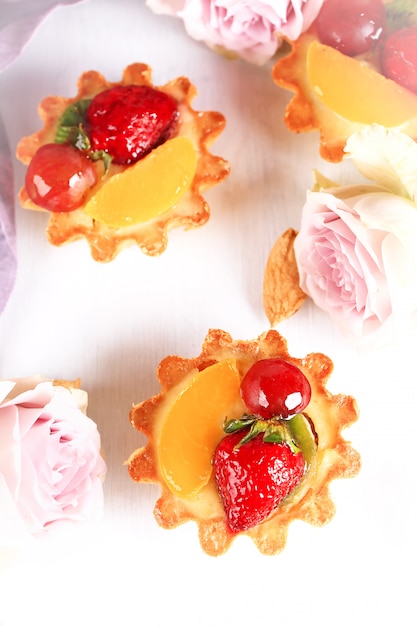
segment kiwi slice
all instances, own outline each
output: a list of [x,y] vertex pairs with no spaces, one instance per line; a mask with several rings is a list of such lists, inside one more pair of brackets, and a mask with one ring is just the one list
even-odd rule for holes
[[316,454],[317,450],[316,434],[308,417],[301,413],[299,413],[287,420],[287,425],[294,442],[302,452],[308,467],[311,465]]

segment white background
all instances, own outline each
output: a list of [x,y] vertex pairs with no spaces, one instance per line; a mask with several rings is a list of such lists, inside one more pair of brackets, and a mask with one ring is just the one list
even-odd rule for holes
[[[322,312],[308,301],[294,317],[279,326],[294,357],[313,351],[326,353],[336,364],[329,389],[356,396],[361,410],[360,421],[344,433],[362,455],[362,471],[356,479],[334,481],[331,491],[338,511],[330,524],[319,530],[299,521],[291,525],[286,551],[274,557],[262,556],[248,539],[239,537],[226,555],[214,559],[201,552],[193,522],[169,532],[158,527],[151,512],[160,490],[155,486],[133,484],[123,463],[144,440],[129,424],[129,407],[159,391],[154,369],[165,354],[198,355],[208,328],[223,328],[236,339],[253,339],[269,327],[262,307],[262,281],[267,256],[277,237],[290,226],[298,228],[301,209],[315,166],[336,180],[350,182],[351,170],[319,160],[317,135],[290,135],[281,120],[290,95],[275,86],[270,76],[271,64],[261,68],[239,61],[228,61],[186,36],[181,20],[154,15],[140,0],[91,0],[83,4],[59,8],[44,21],[20,58],[0,76],[0,107],[13,151],[20,138],[40,128],[36,105],[47,95],[75,96],[77,76],[89,69],[99,70],[112,82],[120,79],[124,66],[137,61],[150,64],[156,86],[184,74],[197,86],[196,110],[220,110],[227,118],[227,128],[210,150],[230,160],[233,172],[225,182],[205,194],[212,208],[208,224],[193,231],[172,230],[167,250],[158,258],[147,257],[136,247],[129,248],[110,264],[94,263],[85,240],[56,249],[45,241],[47,215],[16,208],[19,266],[16,288],[0,321],[0,379],[39,373],[50,378],[80,378],[89,395],[89,415],[98,423],[108,463],[104,520],[98,529],[46,545],[9,566],[0,579],[0,625],[86,626],[129,623],[147,626],[233,626],[255,624],[338,624],[414,625],[416,540],[416,450],[417,430],[415,372],[416,335],[399,337],[394,347],[362,352],[348,345]],[[15,189],[23,183],[24,167],[15,160]]]

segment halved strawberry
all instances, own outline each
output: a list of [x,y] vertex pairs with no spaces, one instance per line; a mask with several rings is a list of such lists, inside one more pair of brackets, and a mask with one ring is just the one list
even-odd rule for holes
[[177,102],[170,95],[146,85],[119,85],[97,94],[92,100],[86,112],[85,119],[85,130],[91,143],[91,150],[96,151],[104,151],[111,155],[113,162],[120,164],[130,164],[136,162],[152,150],[174,135],[178,118]]
[[403,87],[417,94],[417,26],[411,26],[393,32],[386,40],[383,45],[380,53],[382,72],[385,77],[393,80]]
[[265,520],[293,490],[300,482],[305,472],[306,464],[302,453],[295,445],[283,427],[276,428],[269,441],[265,431],[254,435],[253,426],[243,432],[243,438],[240,430],[227,435],[220,441],[213,458],[213,463],[216,483],[230,529],[235,532],[248,530]]

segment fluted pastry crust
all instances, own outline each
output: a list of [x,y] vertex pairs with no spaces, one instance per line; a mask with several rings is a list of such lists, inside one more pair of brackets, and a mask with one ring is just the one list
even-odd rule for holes
[[316,458],[296,492],[261,524],[243,533],[251,537],[261,553],[271,555],[284,550],[289,524],[295,520],[302,520],[316,526],[323,526],[334,516],[335,509],[329,490],[329,483],[336,478],[353,477],[360,469],[360,456],[342,436],[342,430],[358,419],[358,410],[355,400],[350,396],[341,394],[332,395],[325,387],[334,367],[329,358],[319,353],[312,353],[301,359],[291,357],[288,352],[286,340],[275,330],[269,330],[253,341],[234,341],[228,333],[220,330],[210,330],[205,338],[200,355],[195,358],[186,359],[178,356],[168,356],[160,362],[157,373],[161,388],[160,393],[132,407],[130,415],[131,424],[148,438],[145,446],[133,452],[128,461],[129,474],[135,482],[158,483],[162,490],[154,510],[156,520],[163,528],[173,528],[191,519],[197,523],[200,543],[206,553],[217,556],[227,551],[236,536],[227,526],[226,519],[213,479],[209,483],[194,500],[181,499],[172,493],[162,479],[158,466],[157,433],[165,411],[181,388],[182,383],[192,371],[201,370],[228,357],[236,359],[238,369],[242,377],[253,363],[262,358],[279,357],[291,362],[301,369],[307,377],[312,387],[312,399],[306,411],[313,424],[317,439],[317,451]]
[[[278,60],[272,68],[272,78],[278,86],[293,92],[294,95],[288,104],[284,114],[284,123],[290,131],[297,133],[315,131],[319,132],[319,148],[320,156],[330,162],[340,162],[344,156],[344,149],[348,138],[354,133],[364,129],[365,124],[354,122],[343,118],[333,111],[317,97],[310,85],[307,74],[306,65],[307,52],[310,44],[318,39],[313,25],[308,31],[301,35],[296,42],[286,42],[290,47],[290,52]],[[417,141],[417,112],[415,117],[397,128]],[[380,102],[376,99],[375,107],[381,106]],[[352,97],[350,93],[346,93],[346,98]],[[375,98],[370,91],[369,98]]]
[[[50,243],[58,246],[84,237],[88,242],[94,259],[101,262],[111,261],[122,249],[136,243],[146,255],[159,255],[166,249],[169,230],[176,227],[191,228],[202,226],[209,218],[211,208],[201,194],[227,177],[230,167],[227,161],[210,153],[209,148],[225,127],[225,118],[221,113],[212,111],[195,111],[190,104],[198,91],[187,77],[180,77],[156,88],[177,100],[180,117],[177,134],[191,139],[197,154],[197,170],[191,186],[176,205],[164,213],[146,223],[120,228],[112,228],[91,218],[80,208],[67,213],[51,213],[47,229],[47,236]],[[17,147],[17,158],[28,165],[39,146],[54,141],[58,120],[67,107],[78,100],[91,98],[108,88],[121,84],[128,85],[148,85],[153,87],[150,67],[142,63],[135,63],[125,68],[121,82],[111,83],[96,71],[85,72],[79,78],[77,95],[73,98],[54,96],[47,97],[39,104],[39,114],[44,124],[42,129],[32,135],[22,138]],[[19,192],[20,203],[24,208],[42,210],[30,200],[24,187]],[[105,180],[128,166],[111,164]],[[86,201],[94,193],[102,183],[98,183],[86,197]]]

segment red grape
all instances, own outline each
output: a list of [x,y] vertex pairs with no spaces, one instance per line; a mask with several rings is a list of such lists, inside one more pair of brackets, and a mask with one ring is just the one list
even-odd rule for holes
[[381,48],[381,66],[384,76],[393,80],[402,86],[417,94],[417,26],[400,29],[391,34],[386,40]]
[[45,209],[55,212],[68,212],[74,210],[83,204],[87,190],[95,184],[97,180],[96,170],[90,159],[79,150],[67,144],[59,144],[52,143],[41,146],[35,153],[28,167],[25,180],[25,185],[29,198],[37,205]]
[[322,43],[337,49],[347,56],[357,56],[370,51],[381,37],[385,29],[386,20],[385,9],[382,0],[325,0],[316,22],[318,37]]
[[298,367],[280,358],[270,358],[258,361],[248,370],[241,383],[241,396],[246,405],[251,412],[265,418],[276,416],[287,417],[303,411],[311,399],[311,390],[310,383]]

